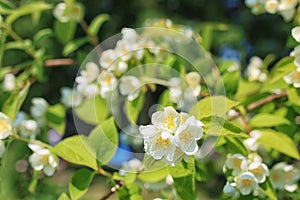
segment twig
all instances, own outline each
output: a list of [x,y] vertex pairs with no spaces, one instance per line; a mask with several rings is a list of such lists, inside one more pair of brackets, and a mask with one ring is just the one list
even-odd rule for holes
[[65,65],[74,65],[78,63],[74,60],[69,58],[63,58],[61,59],[53,59],[47,60],[44,62],[44,66],[47,67],[53,67]]
[[[273,94],[257,101],[248,105],[246,108],[246,111],[249,112],[257,108],[274,100],[277,99],[287,96],[287,92],[286,91],[282,91],[284,92],[277,94]],[[240,116],[241,113],[239,112],[238,111],[235,115],[231,116],[230,120],[233,120]]]
[[99,42],[97,38],[93,35],[91,33],[89,30],[87,23],[83,20],[80,23],[80,24],[82,28],[85,32],[89,38],[92,44],[96,49],[99,55],[101,55],[102,51],[102,50],[98,44],[99,44]]
[[101,198],[99,199],[102,200],[106,200],[107,199],[113,194],[117,191],[117,189],[121,188],[124,184],[124,182],[122,179],[120,182],[115,185],[115,186],[111,188],[109,193],[108,193],[104,196]]
[[287,96],[287,92],[285,91],[283,92],[278,94],[274,94],[266,97],[251,104],[247,106],[247,111],[251,111],[254,110],[254,109],[259,107],[276,99]]

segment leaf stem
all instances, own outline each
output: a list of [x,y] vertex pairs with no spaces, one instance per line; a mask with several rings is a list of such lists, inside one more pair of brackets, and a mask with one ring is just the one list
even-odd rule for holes
[[102,51],[102,50],[98,44],[99,44],[98,38],[91,34],[91,31],[90,33],[89,28],[86,22],[87,21],[82,20],[81,22],[80,20],[80,24],[82,28],[89,38],[91,42],[91,43],[96,49],[99,55],[101,55]]

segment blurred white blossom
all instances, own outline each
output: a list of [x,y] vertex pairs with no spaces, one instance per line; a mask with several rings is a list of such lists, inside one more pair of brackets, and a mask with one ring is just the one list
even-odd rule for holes
[[106,99],[110,97],[112,93],[117,87],[117,80],[114,74],[110,72],[103,72],[100,76],[98,82],[99,80],[100,88],[100,93],[101,97]]
[[261,136],[261,132],[257,130],[252,130],[249,134],[250,137],[244,140],[243,143],[247,149],[248,149],[252,151],[256,151],[257,150],[259,145],[258,140]]
[[121,169],[120,168],[119,173],[121,176],[125,176],[127,172],[131,172],[135,173],[140,169],[138,168],[142,167],[142,162],[139,160],[135,158],[131,159],[130,161],[126,162],[123,163]]
[[297,68],[297,69],[291,72],[287,75],[283,77],[284,81],[289,84],[291,84],[296,88],[300,88],[300,67]]
[[77,91],[70,88],[64,87],[62,87],[60,91],[61,91],[61,97],[60,101],[67,107],[75,107],[79,106],[82,102],[82,95]]
[[254,162],[249,165],[248,170],[253,173],[253,174],[256,178],[259,184],[260,183],[261,183],[265,182],[266,178],[269,174],[269,172],[268,168],[264,163],[258,162]]
[[32,116],[36,119],[38,119],[45,116],[48,108],[49,106],[49,105],[45,99],[41,98],[34,98],[31,100],[32,106],[30,108],[30,112]]
[[293,165],[289,165],[284,162],[280,162],[280,163],[275,164],[270,171],[270,179],[272,183],[274,188],[282,190],[285,189],[286,191],[293,192],[297,189],[297,182],[299,182],[300,178],[300,174],[298,169],[296,169]]
[[263,82],[267,79],[267,75],[266,73],[262,71],[263,62],[260,57],[255,56],[251,58],[250,61],[249,66],[248,64],[246,73],[249,81],[258,81]]
[[16,85],[16,79],[14,75],[10,73],[8,75],[7,73],[4,77],[3,84],[3,90],[6,91],[13,91],[15,89]]
[[20,125],[19,127],[20,135],[21,135],[28,138],[33,139],[35,138],[39,131],[39,128],[37,122],[34,120],[23,120]]
[[249,172],[244,172],[237,177],[236,181],[237,187],[242,195],[247,195],[251,193],[252,192],[256,191],[258,188],[258,182],[253,173]]
[[123,76],[121,79],[120,86],[119,84],[120,93],[125,96],[127,96],[127,97],[129,101],[133,101],[135,99],[139,96],[141,87],[141,83],[139,79],[134,76]]
[[74,21],[78,22],[82,20],[84,13],[83,7],[80,4],[76,3],[74,4],[58,3],[53,10],[53,14],[56,19],[63,23],[66,23],[70,21]]
[[236,188],[236,183],[231,183],[227,182],[223,189],[223,193],[227,196],[234,197],[238,197],[239,195],[239,194]]
[[0,140],[1,140],[5,139],[11,135],[12,135],[12,123],[9,117],[3,113],[1,111],[0,113]]
[[51,176],[54,174],[55,170],[57,167],[58,163],[54,155],[47,149],[39,145],[30,143],[29,145],[28,143],[29,148],[33,151],[33,154],[29,156],[29,161],[34,170],[39,171],[43,170],[43,171],[47,176]]

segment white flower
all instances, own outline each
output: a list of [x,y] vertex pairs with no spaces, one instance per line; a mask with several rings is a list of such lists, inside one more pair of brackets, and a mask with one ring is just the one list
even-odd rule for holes
[[254,14],[260,14],[265,12],[265,8],[264,1],[258,0],[245,0],[245,4],[250,8],[251,8],[251,12]]
[[97,85],[95,84],[88,84],[90,85],[86,85],[83,95],[88,98],[92,98],[99,94],[99,89]]
[[294,39],[298,42],[300,42],[300,26],[296,26],[298,27],[294,27],[291,32],[292,35]]
[[300,45],[296,46],[292,52],[291,51],[290,56],[294,56],[295,57],[294,62],[294,63],[299,69],[300,65]]
[[55,158],[48,149],[46,149],[39,145],[35,144],[28,144],[29,148],[33,151],[33,154],[29,156],[29,161],[34,169],[34,170],[39,171],[43,170],[43,171],[47,176],[51,176],[53,175],[58,164]]
[[287,75],[283,77],[284,81],[289,84],[291,84],[296,88],[300,88],[300,67],[299,67],[294,71],[293,71]]
[[138,40],[138,36],[137,32],[133,29],[129,28],[124,28],[121,30],[122,36],[122,40],[125,40],[132,43],[136,42]]
[[1,140],[5,139],[11,135],[12,135],[12,123],[9,117],[4,114],[5,113],[0,112],[0,140]]
[[198,96],[201,90],[200,79],[201,79],[199,74],[196,72],[191,72],[187,74],[186,74],[185,78],[189,86],[189,87],[193,89],[193,92],[194,96]]
[[285,21],[291,21],[294,16],[296,11],[296,7],[298,3],[298,0],[280,0],[280,2],[278,6],[278,11],[283,17]]
[[174,180],[172,176],[169,174],[166,176],[165,182],[169,185],[173,185],[174,184]]
[[22,121],[19,128],[20,130],[20,135],[33,139],[35,138],[39,130],[38,129],[38,125],[36,121],[32,120],[26,120]]
[[128,61],[132,56],[134,51],[137,50],[137,44],[129,42],[130,41],[123,40],[119,40],[116,45],[116,46],[115,50],[119,58],[123,61]]
[[96,64],[92,62],[88,62],[86,65],[86,69],[81,71],[81,76],[85,77],[87,81],[87,83],[91,83],[92,82],[98,78],[100,72],[99,68]]
[[244,140],[243,143],[245,147],[252,151],[256,151],[257,150],[259,145],[258,140],[261,136],[261,132],[257,130],[254,130],[249,133],[250,138]]
[[118,66],[117,71],[122,74],[122,73],[126,72],[126,71],[128,68],[128,64],[125,62],[122,61],[118,63]]
[[31,108],[30,106],[30,111],[32,116],[37,119],[45,116],[48,108],[49,106],[45,99],[41,98],[33,98],[31,102],[32,104]]
[[239,154],[233,154],[226,160],[225,164],[228,169],[232,169],[232,175],[234,175],[234,176],[239,174],[247,168],[247,161],[245,157],[243,155]]
[[267,0],[265,3],[265,10],[269,13],[273,14],[277,12],[278,4],[279,4],[278,0]]
[[140,92],[141,84],[141,83],[138,78],[137,78],[134,76],[123,76],[121,79],[120,86],[119,84],[120,93],[125,96],[128,96],[128,100],[131,101],[132,101],[138,97]]
[[2,140],[0,140],[0,159],[3,155],[5,150],[5,146]]
[[246,72],[248,76],[248,80],[251,81],[257,81],[264,82],[266,80],[267,76],[267,74],[263,72],[262,71],[261,69],[263,65],[263,62],[260,57],[254,56],[250,59],[250,62],[247,68],[247,70]]
[[100,94],[102,98],[109,98],[112,92],[116,89],[117,85],[117,80],[113,73],[109,72],[105,72],[101,74],[99,78],[100,90]]
[[109,50],[103,51],[99,60],[99,62],[101,66],[102,67],[109,70],[109,71],[113,71],[111,70],[115,69],[115,65],[116,65],[115,63],[118,58],[118,56],[116,52],[114,50],[110,49]]
[[135,158],[131,159],[130,161],[126,162],[123,163],[121,169],[120,168],[119,173],[121,176],[125,176],[127,172],[137,172],[138,169],[142,166],[142,162],[139,160]]
[[236,181],[237,187],[242,195],[247,195],[251,193],[252,191],[256,191],[258,188],[258,184],[257,180],[253,174],[254,173],[248,172],[244,172],[237,177]]
[[194,116],[190,116],[185,122],[185,123],[180,126],[175,133],[175,141],[177,145],[185,154],[190,155],[194,155],[198,150],[198,146],[196,141],[200,139],[203,135],[203,131],[202,126],[204,126],[204,124],[198,120],[196,120]]
[[58,19],[60,22],[65,23],[71,21],[71,20],[79,22],[83,17],[83,9],[81,5],[79,4],[69,5],[65,3],[60,3],[58,4],[57,4],[53,11],[53,13],[54,17]]
[[53,11],[53,13],[54,17],[58,19],[61,22],[65,23],[69,21],[70,19],[68,15],[66,15],[66,11],[67,5],[64,3],[60,3],[58,4],[57,4]]
[[76,90],[72,90],[71,88],[64,87],[60,89],[61,93],[61,98],[60,100],[65,106],[70,107],[75,107],[79,106],[82,102],[82,98],[81,94],[77,91]]
[[144,139],[145,151],[155,159],[157,160],[161,159],[165,156],[166,160],[171,161],[173,160],[174,154],[176,147],[174,143],[174,138],[171,134],[165,133],[163,137],[162,131],[157,130],[153,125],[149,125],[147,126],[140,126],[139,130],[140,132],[144,137]]
[[253,173],[256,178],[258,182],[258,183],[262,183],[265,182],[266,178],[266,176],[270,175],[269,174],[269,171],[267,166],[263,163],[258,162],[254,162],[249,165],[248,170]]
[[3,84],[3,90],[6,91],[12,91],[14,90],[16,86],[16,82],[15,77],[14,75],[9,73],[10,74],[6,74],[4,77]]
[[227,196],[236,197],[238,197],[239,194],[236,188],[236,183],[231,183],[227,182],[223,189],[223,193]]

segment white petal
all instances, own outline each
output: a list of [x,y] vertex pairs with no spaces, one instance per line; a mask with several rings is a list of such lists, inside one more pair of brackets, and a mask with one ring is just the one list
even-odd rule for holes
[[55,170],[56,169],[49,165],[46,165],[43,170],[46,175],[48,176],[52,176],[54,174]]
[[157,128],[156,130],[155,126],[151,125],[146,125],[148,126],[140,126],[139,129],[140,133],[144,136],[142,137],[148,138],[155,135],[157,132]]
[[298,27],[294,27],[291,32],[292,32],[292,35],[294,39],[298,42],[300,42],[300,26],[296,26]]

